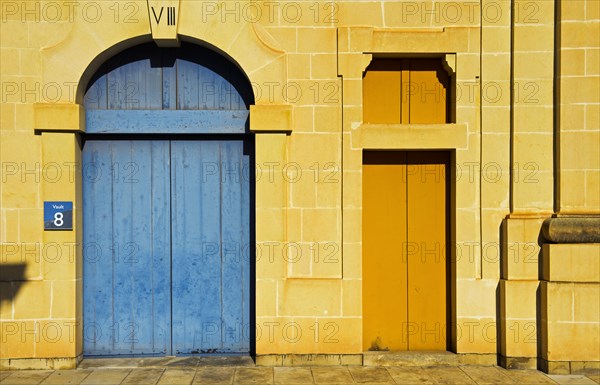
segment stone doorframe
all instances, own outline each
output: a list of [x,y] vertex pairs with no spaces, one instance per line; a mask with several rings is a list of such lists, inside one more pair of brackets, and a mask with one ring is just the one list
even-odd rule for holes
[[[34,358],[25,360],[24,366],[42,366],[57,369],[76,367],[82,358],[83,337],[82,312],[82,271],[83,261],[82,238],[82,196],[81,135],[85,133],[86,120],[83,99],[87,85],[102,63],[119,52],[151,40],[160,46],[169,47],[178,46],[181,40],[209,47],[232,61],[245,74],[252,85],[260,87],[269,82],[277,81],[284,85],[287,80],[287,54],[260,24],[254,23],[227,23],[215,34],[215,26],[197,22],[187,15],[199,14],[202,2],[194,2],[147,0],[146,4],[149,18],[137,23],[118,25],[102,25],[76,20],[56,35],[59,42],[42,50],[42,81],[46,84],[55,84],[70,90],[52,103],[36,103],[33,109],[34,133],[41,136],[43,164],[53,164],[69,172],[69,180],[61,179],[60,183],[52,183],[52,178],[42,178],[43,200],[65,200],[73,202],[73,232],[44,232],[43,244],[61,245],[63,255],[71,255],[53,267],[61,270],[67,280],[75,281],[76,291],[66,299],[73,313],[64,322],[64,333],[72,336],[66,345],[57,350],[54,358]],[[292,130],[292,106],[285,102],[282,95],[275,95],[269,101],[258,101],[250,107],[250,131],[257,133],[255,144],[256,162],[276,162],[283,166],[287,158],[286,137]],[[256,224],[262,221],[273,218],[273,212],[284,219],[287,190],[278,183],[270,183],[266,177],[256,183]],[[256,225],[256,242],[265,241],[264,227]],[[166,9],[162,18],[152,17],[153,7]],[[111,4],[99,3],[99,7]],[[100,23],[110,23],[102,19]],[[286,229],[281,229],[283,237]]]

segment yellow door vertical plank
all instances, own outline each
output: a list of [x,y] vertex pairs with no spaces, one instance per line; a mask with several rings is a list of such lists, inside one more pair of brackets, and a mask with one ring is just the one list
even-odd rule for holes
[[405,177],[406,169],[405,152],[364,152],[363,162],[363,350],[407,350],[407,343],[403,326],[407,321],[406,282],[406,259],[402,257],[403,246],[406,241],[406,182]]
[[408,350],[446,350],[446,281],[446,211],[446,174],[448,162],[448,153],[436,152],[408,152],[407,161],[408,241],[407,245],[408,267]]
[[410,66],[409,108],[410,117],[408,123],[415,124],[425,123],[430,124],[447,122],[447,111],[446,92],[448,85],[448,74],[444,69],[440,59],[410,59]]
[[367,69],[363,81],[363,122],[375,124],[380,123],[396,124],[400,123],[400,87],[401,77],[399,61],[395,60],[378,60],[372,62]]

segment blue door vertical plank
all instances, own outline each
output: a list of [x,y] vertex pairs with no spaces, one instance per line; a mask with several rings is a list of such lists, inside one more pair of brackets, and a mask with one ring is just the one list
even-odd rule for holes
[[130,188],[131,193],[129,199],[125,204],[131,208],[131,237],[123,240],[119,248],[119,263],[127,276],[126,301],[130,306],[129,324],[122,328],[122,337],[124,348],[128,348],[132,352],[153,353],[153,339],[154,319],[152,297],[152,280],[154,272],[152,268],[152,215],[153,210],[152,203],[152,147],[150,141],[131,141],[130,160],[120,166],[120,182]]
[[199,67],[199,83],[201,87],[200,91],[201,93],[201,101],[199,109],[212,110],[219,110],[228,109],[228,104],[226,107],[226,101],[225,96],[227,95],[223,92],[226,88],[225,85],[226,81],[221,76],[210,69],[205,67]]
[[200,66],[194,65],[195,71],[194,71],[198,79],[198,89],[195,91],[199,93],[198,104],[197,109],[204,110],[210,110],[215,109],[214,107],[216,102],[215,95],[216,91],[214,85],[214,73],[207,68]]
[[163,108],[163,88],[162,69],[159,65],[161,62],[161,58],[158,52],[152,53],[148,63],[144,63],[141,65],[147,66],[138,69],[139,73],[144,77],[140,80],[145,84],[145,89],[143,94],[141,94],[142,90],[140,88],[140,99],[143,95],[145,98],[145,103],[141,109],[152,109],[154,110]]
[[216,94],[215,106],[214,109],[223,110],[231,110],[232,92],[236,92],[235,91],[229,82],[223,77],[221,75],[215,74],[214,81],[215,85],[214,86]]
[[243,236],[246,225],[243,221],[243,201],[242,156],[243,143],[239,141],[222,141],[221,147],[221,219],[222,279],[222,335],[224,351],[240,351],[244,345],[243,338],[243,327],[244,319],[243,315],[244,299],[244,274],[242,253],[245,241]]
[[97,78],[86,92],[85,96],[84,101],[86,108],[93,109],[107,109],[107,79],[108,75],[104,74]]
[[170,312],[170,280],[168,271],[170,267],[169,228],[169,165],[168,142],[131,141],[131,163],[121,165],[121,181],[131,187],[131,200],[127,203],[131,208],[132,238],[120,245],[120,261],[124,272],[129,271],[128,280],[129,288],[127,292],[131,306],[130,324],[122,328],[124,346],[128,346],[131,352],[137,354],[166,354],[169,343],[165,329],[169,326]]
[[[153,204],[151,215],[152,233],[151,244],[152,253],[151,268],[152,289],[153,343],[154,351],[158,353],[171,354],[171,227],[171,215],[170,196],[171,192],[170,177],[170,143],[166,141],[153,141],[151,158],[152,166],[151,171],[153,178],[150,192]],[[143,277],[139,279],[148,279],[148,277]]]
[[148,58],[147,59],[139,60],[127,64],[121,68],[124,74],[119,88],[120,94],[119,96],[121,103],[123,109],[145,109],[146,99],[146,84],[143,80],[146,72],[151,72]]
[[183,60],[177,60],[177,109],[181,110],[198,109],[199,104],[198,75],[199,70],[198,70],[197,66],[190,62]]
[[132,141],[112,141],[111,173],[113,187],[111,200],[112,212],[113,242],[111,246],[113,283],[112,292],[112,324],[109,331],[112,333],[111,354],[131,354],[129,340],[127,333],[130,329],[136,327],[132,318],[132,301],[133,289],[131,279],[131,266],[125,262],[121,251],[127,243],[132,242],[137,243],[133,235],[132,227],[133,213],[132,200],[133,187],[130,183],[126,183],[120,174],[122,169],[127,165],[132,163],[131,154]]
[[251,297],[252,293],[251,288],[251,262],[255,257],[253,245],[251,243],[251,186],[251,180],[254,176],[251,167],[251,142],[247,139],[242,142],[242,167],[241,171],[242,195],[242,212],[241,216],[242,228],[242,254],[241,267],[243,274],[241,283],[242,287],[242,298],[243,304],[242,309],[243,331],[242,335],[243,339],[238,352],[250,352],[250,344],[255,332],[254,320],[250,319],[252,302]]
[[112,257],[109,252],[112,245],[112,210],[111,206],[112,188],[111,178],[108,172],[111,162],[111,151],[109,142],[86,142],[82,156],[83,164],[83,219],[84,223],[83,234],[83,249],[84,265],[83,269],[84,315],[84,355],[97,355],[108,354],[111,337],[109,329],[112,323]]
[[217,141],[173,141],[171,146],[172,156],[172,284],[173,354],[208,353],[221,350],[221,299],[220,204],[219,147]]
[[125,98],[124,103],[124,109],[146,109],[147,99],[147,85],[145,81],[145,77],[146,73],[151,73],[152,69],[149,64],[150,60],[148,59],[144,59],[140,60],[137,60],[123,67],[126,72],[126,80],[123,85]]
[[244,101],[241,95],[235,87],[240,86],[248,81],[240,71],[231,71],[227,77],[229,93],[230,103],[228,108],[232,110],[243,110],[247,109]]
[[177,109],[177,74],[176,65],[175,61],[171,62],[168,57],[163,58],[162,75],[162,109],[169,110],[173,110]]
[[128,88],[128,83],[131,88],[135,87],[135,84],[130,82],[127,76],[130,67],[126,64],[125,65],[114,69],[107,74],[107,109],[126,109],[127,101],[131,96],[131,92]]

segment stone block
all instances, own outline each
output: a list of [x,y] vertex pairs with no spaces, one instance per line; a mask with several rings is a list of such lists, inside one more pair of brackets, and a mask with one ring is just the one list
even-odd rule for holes
[[518,357],[528,357],[532,358],[537,356],[537,325],[536,321],[537,317],[537,290],[539,286],[539,281],[514,281],[500,280],[500,339],[499,343],[501,355],[507,358],[515,359]]
[[458,316],[456,321],[457,335],[456,347],[457,353],[474,353],[483,354],[496,353],[497,349],[497,341],[496,330],[497,326],[495,317],[462,317]]
[[341,299],[342,293],[342,286],[340,280],[288,279],[278,287],[278,315],[291,317],[300,315],[305,316],[340,316],[342,305]]
[[600,298],[600,284],[547,282],[541,281],[541,342],[542,358],[548,361],[600,361],[600,312],[598,303]]
[[34,129],[39,130],[56,130],[79,131],[85,131],[85,111],[83,106],[76,104],[41,103],[37,103],[33,105],[34,111]]
[[541,248],[539,244],[540,235],[543,218],[509,218],[504,221],[502,228],[502,234],[501,277],[508,280],[537,280],[539,275],[538,270],[538,266]]
[[549,281],[588,282],[600,282],[600,244],[544,244],[542,248],[542,276],[544,280]]
[[357,335],[362,335],[362,320],[358,317],[341,318],[337,317],[321,317],[317,318],[309,317],[262,317],[257,319],[257,355],[282,354],[355,354],[361,352],[361,342]]
[[311,68],[311,79],[337,79],[337,54],[312,54],[311,57],[310,70]]
[[33,321],[4,321],[0,322],[0,336],[2,343],[0,343],[0,359],[31,358],[35,356],[34,347],[39,326]]
[[13,301],[14,311],[14,319],[30,319],[49,318],[51,314],[51,281],[27,281],[19,285],[17,293],[13,286],[14,303]]
[[340,236],[340,224],[339,210],[333,209],[304,209],[302,216],[302,223],[303,241],[308,242],[337,242]]
[[336,53],[337,39],[336,30],[333,28],[297,28],[298,44],[298,52],[317,53]]
[[273,279],[258,279],[256,283],[256,313],[257,317],[276,316],[276,306],[277,284],[278,281]]
[[250,127],[252,131],[256,131],[289,132],[293,130],[292,107],[288,105],[252,105],[250,108]]

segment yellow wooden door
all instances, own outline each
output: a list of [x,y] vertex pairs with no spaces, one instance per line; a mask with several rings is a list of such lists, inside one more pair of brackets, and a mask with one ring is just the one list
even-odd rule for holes
[[446,260],[447,180],[448,154],[441,152],[412,152],[392,151],[370,152],[366,151],[363,160],[363,349],[368,350],[446,350],[446,295],[447,275]]

